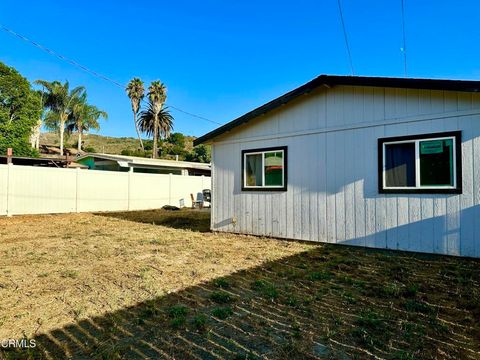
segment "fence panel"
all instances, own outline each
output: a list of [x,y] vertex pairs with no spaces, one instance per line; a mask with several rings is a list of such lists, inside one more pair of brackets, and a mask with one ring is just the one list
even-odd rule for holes
[[10,169],[8,179],[8,214],[12,215],[19,214],[63,213],[75,211],[76,176],[75,169],[48,168],[21,166],[14,166],[10,165]]
[[124,172],[82,170],[78,170],[77,199],[77,212],[128,210],[128,173]]
[[6,215],[7,213],[7,201],[8,181],[8,166],[6,165],[0,165],[0,215]]
[[[140,173],[130,173],[130,209],[133,210],[146,209],[159,208],[170,203],[169,194],[169,175],[146,174]],[[172,202],[171,205],[179,205]]]
[[[195,186],[192,186],[192,182],[185,176],[181,177],[173,178],[172,181],[171,192],[170,196],[174,205],[178,206],[180,199],[184,199],[187,206],[191,206],[191,195],[193,195],[194,199],[201,198],[201,193],[204,188],[202,185],[202,177],[196,177],[195,182]],[[210,188],[210,186],[207,187]]]
[[182,203],[186,206],[191,206],[190,193],[195,196],[205,188],[210,188],[210,177],[185,176],[177,175],[131,173],[73,169],[63,169],[8,165],[0,165],[0,215],[15,214],[65,213],[72,212],[137,210],[158,208],[168,204],[178,206]]

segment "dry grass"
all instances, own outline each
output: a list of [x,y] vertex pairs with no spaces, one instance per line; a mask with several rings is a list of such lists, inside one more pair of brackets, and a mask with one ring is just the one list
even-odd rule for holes
[[[135,222],[90,214],[68,214],[70,215],[25,216],[0,219],[0,339],[46,332],[84,318],[104,314],[142,301],[171,293],[236,271],[254,266],[308,249],[307,245],[256,238],[198,232]],[[191,217],[189,210],[175,213],[177,217]],[[169,218],[173,214],[160,210],[161,218]],[[195,216],[205,217],[204,213],[195,212]]]
[[29,352],[3,353],[8,358],[40,357],[55,358],[152,358],[249,359],[253,358],[294,359],[316,358],[455,359],[480,359],[480,264],[478,260],[327,245],[321,246],[236,235],[203,233],[208,224],[208,213],[185,211],[177,212],[149,211],[98,215],[86,214],[0,219],[0,338],[26,335],[35,337],[40,347]]

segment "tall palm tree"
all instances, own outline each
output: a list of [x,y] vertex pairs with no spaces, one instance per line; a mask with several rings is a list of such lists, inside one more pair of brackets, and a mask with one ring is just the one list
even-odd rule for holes
[[82,148],[82,136],[84,131],[99,130],[100,128],[99,122],[100,118],[108,119],[108,114],[95,106],[87,104],[87,98],[86,93],[83,93],[73,104],[70,111],[66,128],[68,134],[70,134],[74,131],[77,131],[78,138],[77,151],[80,152]]
[[131,105],[133,113],[134,119],[135,128],[138,136],[142,151],[144,151],[144,147],[143,142],[141,138],[137,122],[137,115],[140,109],[140,103],[144,96],[145,88],[144,90],[144,85],[142,80],[138,78],[133,78],[128,84],[126,88],[126,92],[131,101]]
[[160,81],[154,81],[150,84],[148,93],[149,103],[149,108],[152,112],[154,117],[154,125],[152,157],[156,158],[158,154],[158,143],[157,143],[159,136],[159,115],[161,111],[166,100],[166,93],[167,91],[165,85]]
[[[155,130],[155,113],[150,103],[148,109],[141,112],[138,121],[138,126],[141,132],[145,133],[148,136],[154,136]],[[163,107],[158,114],[158,124],[159,124],[157,136],[160,138],[165,138],[169,137],[171,132],[173,129],[173,117],[170,113],[167,107]]]
[[51,124],[58,128],[60,135],[60,155],[64,155],[64,139],[65,125],[68,119],[69,113],[74,102],[85,92],[85,88],[81,85],[70,90],[68,81],[62,84],[58,81],[49,82],[44,80],[37,80],[35,83],[42,86],[45,92],[44,101],[44,106],[50,110],[47,116]]

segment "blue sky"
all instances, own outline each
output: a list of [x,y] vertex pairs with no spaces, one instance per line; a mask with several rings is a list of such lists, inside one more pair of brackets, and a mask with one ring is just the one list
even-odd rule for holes
[[[168,87],[168,103],[190,112],[224,123],[321,74],[351,74],[336,0],[296,1],[225,0],[181,1],[32,1],[1,0],[0,5],[0,23],[96,71],[123,83],[137,75],[147,83],[160,78]],[[461,1],[405,0],[408,77],[480,79],[480,4],[475,1]],[[402,36],[400,0],[342,0],[345,23],[349,38],[354,67],[357,75],[385,76],[403,76]],[[113,136],[135,136],[129,101],[122,90],[109,83],[94,77],[0,30],[0,60],[16,68],[29,79],[68,80],[74,85],[86,85],[90,102],[109,112],[109,120],[102,124],[101,134]],[[213,129],[217,125],[172,110],[175,120],[175,131],[198,136]]]

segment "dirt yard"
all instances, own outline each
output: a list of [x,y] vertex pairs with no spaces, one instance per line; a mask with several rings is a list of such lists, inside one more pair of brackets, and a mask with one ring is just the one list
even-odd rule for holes
[[0,218],[0,339],[25,337],[36,339],[37,348],[17,352],[0,350],[0,358],[170,358],[229,359],[272,358],[371,358],[404,359],[425,358],[480,359],[480,260],[370,250],[340,246],[318,245],[208,232],[209,212],[187,211],[177,212],[154,211],[100,214],[78,214]]

